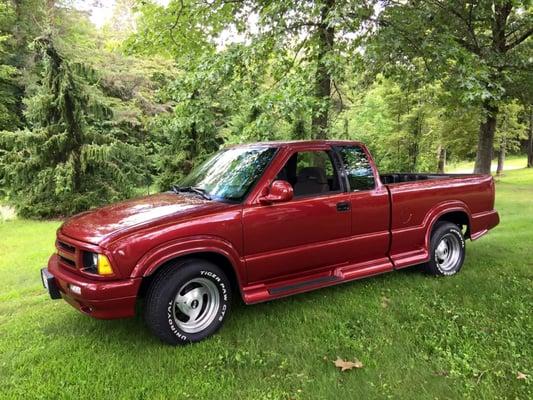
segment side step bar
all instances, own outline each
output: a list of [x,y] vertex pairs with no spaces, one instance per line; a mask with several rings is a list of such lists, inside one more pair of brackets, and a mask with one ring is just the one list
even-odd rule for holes
[[340,280],[340,277],[334,275],[330,276],[326,276],[317,278],[302,282],[294,284],[268,289],[269,294],[273,295],[277,295],[282,293],[299,289],[309,286]]

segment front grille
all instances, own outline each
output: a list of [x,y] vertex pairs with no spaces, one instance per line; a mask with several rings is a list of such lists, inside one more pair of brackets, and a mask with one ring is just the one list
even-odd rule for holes
[[71,253],[75,253],[76,248],[73,246],[62,241],[59,241],[58,239],[57,244],[58,248],[59,248],[66,251]]
[[68,242],[62,237],[61,240],[57,239],[56,242],[56,246],[59,264],[62,268],[73,270],[92,275],[97,275],[97,269],[92,260],[92,257],[95,253],[90,250],[83,247],[79,247]]
[[62,240],[56,240],[56,247],[59,258],[60,265],[70,268],[79,268],[78,263],[79,256],[80,250],[73,245]]
[[69,259],[61,255],[59,255],[60,260],[62,263],[67,265],[73,268],[76,268],[76,264],[74,260]]

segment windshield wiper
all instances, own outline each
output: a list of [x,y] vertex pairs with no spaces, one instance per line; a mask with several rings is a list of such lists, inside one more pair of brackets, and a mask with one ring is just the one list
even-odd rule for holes
[[203,189],[198,187],[188,186],[181,186],[173,185],[171,190],[175,193],[179,193],[183,192],[194,193],[199,195],[203,198],[207,200],[212,200],[209,194]]

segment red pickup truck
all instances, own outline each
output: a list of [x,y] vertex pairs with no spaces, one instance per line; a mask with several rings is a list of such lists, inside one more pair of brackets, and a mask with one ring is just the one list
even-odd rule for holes
[[41,272],[43,283],[52,298],[62,298],[86,315],[106,319],[134,316],[138,299],[143,299],[145,321],[154,334],[170,344],[194,342],[213,334],[222,324],[229,312],[232,296],[240,297],[248,305],[420,264],[433,275],[453,275],[461,269],[465,255],[465,239],[477,239],[499,223],[498,213],[494,209],[495,187],[490,175],[394,174],[380,175],[366,147],[361,143],[349,141],[292,141],[241,145],[223,149],[197,168],[170,191],[113,204],[77,215],[64,222],[57,232],[56,251]]

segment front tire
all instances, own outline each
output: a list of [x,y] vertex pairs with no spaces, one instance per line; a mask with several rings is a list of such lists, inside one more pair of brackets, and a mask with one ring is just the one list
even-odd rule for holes
[[462,232],[458,226],[449,222],[438,222],[433,230],[430,241],[430,259],[426,266],[426,270],[430,273],[437,276],[448,276],[453,275],[460,271],[465,259],[465,243]]
[[231,301],[231,288],[229,280],[221,269],[216,265],[208,261],[200,259],[185,259],[168,266],[155,277],[148,290],[144,315],[147,324],[151,331],[163,341],[172,345],[183,344],[200,341],[214,334],[222,325],[229,312]]

